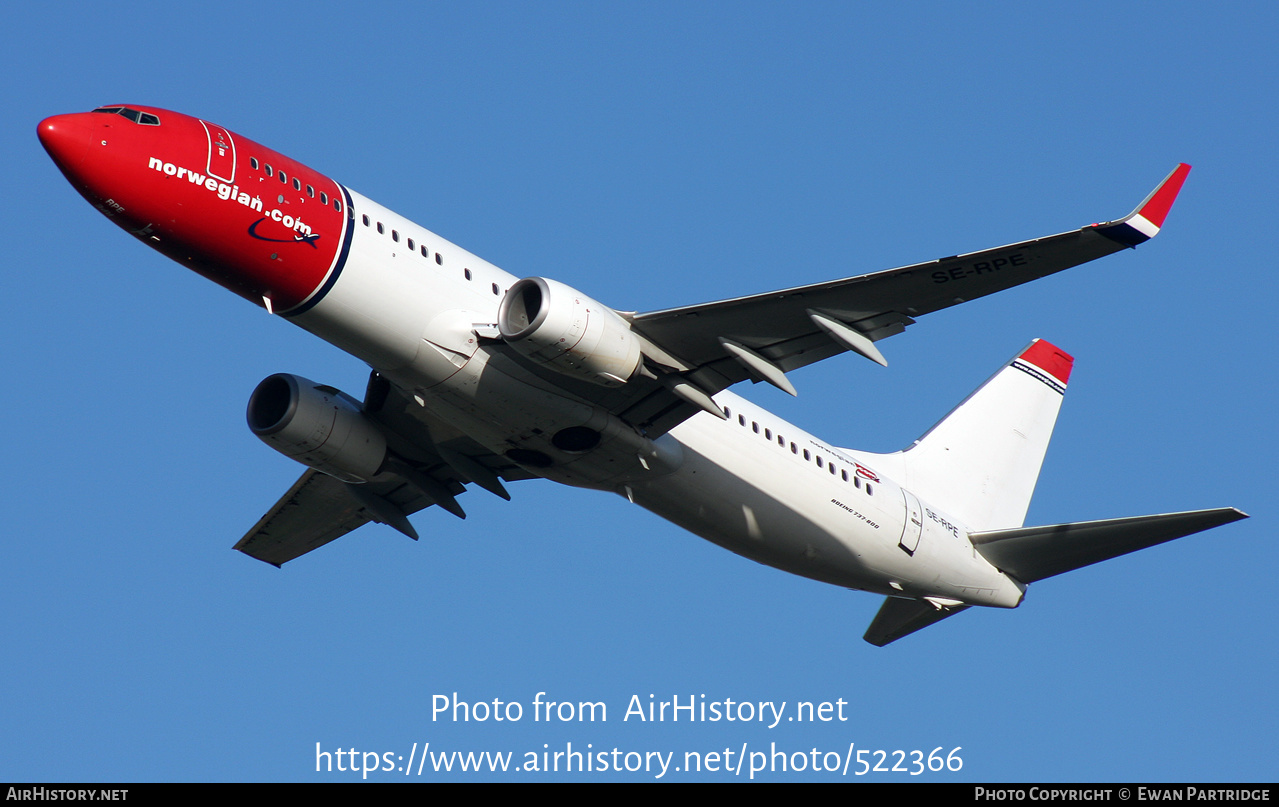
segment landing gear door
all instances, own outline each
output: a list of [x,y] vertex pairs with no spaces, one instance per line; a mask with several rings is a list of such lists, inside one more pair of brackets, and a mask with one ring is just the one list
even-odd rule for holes
[[919,544],[923,525],[921,505],[916,496],[903,488],[902,493],[904,498],[905,514],[902,534],[898,546],[909,555],[913,556]]

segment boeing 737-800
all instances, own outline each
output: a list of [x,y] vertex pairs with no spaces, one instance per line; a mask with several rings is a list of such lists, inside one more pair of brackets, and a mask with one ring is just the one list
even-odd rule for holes
[[788,372],[847,351],[886,365],[877,342],[901,332],[918,317],[1138,245],[1157,234],[1190,169],[1182,163],[1128,217],[1048,237],[835,281],[648,313],[617,311],[552,278],[517,278],[305,165],[208,121],[152,107],[116,105],[42,120],[38,137],[66,178],[96,209],[147,245],[358,358],[373,368],[363,401],[293,374],[270,375],[251,394],[246,417],[254,434],[308,469],[234,548],[277,567],[374,520],[417,539],[409,516],[432,505],[464,518],[458,497],[470,483],[508,500],[505,483],[535,477],[616,493],[724,548],[791,573],[887,597],[864,638],[881,646],[972,606],[1017,607],[1031,582],[1245,517],[1232,508],[1033,527],[1023,522],[1074,360],[1042,339],[1031,342],[937,425],[904,451],[884,455],[836,447],[727,391],[740,381],[764,381],[795,395]]

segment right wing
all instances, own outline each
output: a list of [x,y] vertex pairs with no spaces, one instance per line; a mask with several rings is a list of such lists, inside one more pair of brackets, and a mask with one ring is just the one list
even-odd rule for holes
[[[1180,163],[1132,213],[1119,220],[1009,245],[854,277],[738,298],[635,315],[632,326],[666,351],[702,372],[715,371],[723,378],[711,384],[720,388],[750,376],[739,362],[725,350],[721,339],[742,345],[787,372],[851,348],[880,361],[871,343],[899,333],[917,317],[1025,283],[1142,243],[1157,234],[1191,167]],[[813,313],[827,320],[819,323]]]
[[1014,244],[848,278],[719,301],[624,316],[642,340],[643,372],[614,389],[572,378],[523,359],[494,335],[485,341],[489,351],[502,354],[554,386],[612,412],[648,436],[655,438],[700,411],[718,412],[710,396],[742,380],[768,381],[794,395],[794,389],[784,374],[850,349],[882,364],[887,363],[873,343],[901,332],[920,316],[1025,283],[1140,244],[1158,233],[1189,171],[1191,166],[1180,163],[1132,213],[1121,219]]

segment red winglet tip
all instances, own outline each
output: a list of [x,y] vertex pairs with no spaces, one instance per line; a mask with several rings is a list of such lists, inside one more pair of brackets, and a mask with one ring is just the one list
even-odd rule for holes
[[1067,383],[1073,366],[1074,357],[1043,339],[1037,339],[1023,351],[1019,358],[1051,375],[1064,385]]
[[1191,168],[1190,164],[1180,163],[1138,210],[1139,214],[1157,227],[1162,227],[1167,215],[1180,191]]

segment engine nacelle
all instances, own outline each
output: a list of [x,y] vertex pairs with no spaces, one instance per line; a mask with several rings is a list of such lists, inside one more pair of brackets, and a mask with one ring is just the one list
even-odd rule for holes
[[638,371],[642,359],[639,339],[624,319],[610,308],[557,281],[531,276],[518,281],[509,288],[500,305],[498,326],[501,335],[507,344],[537,363],[545,364],[559,372],[579,377],[606,386],[621,386]]
[[250,430],[271,447],[294,460],[345,482],[362,483],[375,476],[387,457],[387,443],[384,433],[363,414],[358,403],[335,388],[320,385],[299,376],[280,373],[264,379],[252,393],[246,412]]

